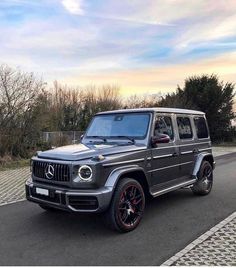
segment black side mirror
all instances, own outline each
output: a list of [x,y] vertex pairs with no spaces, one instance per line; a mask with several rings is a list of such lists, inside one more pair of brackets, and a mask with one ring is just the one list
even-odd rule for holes
[[80,141],[82,141],[82,140],[84,136],[84,135],[83,133],[80,137]]
[[170,137],[166,134],[158,134],[158,136],[153,136],[151,139],[151,143],[153,147],[154,145],[154,148],[157,144],[162,143],[169,143],[170,141]]

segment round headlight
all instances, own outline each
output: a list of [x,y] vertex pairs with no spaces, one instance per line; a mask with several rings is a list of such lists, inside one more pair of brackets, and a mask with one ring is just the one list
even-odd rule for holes
[[91,167],[87,166],[88,165],[84,165],[80,167],[78,171],[78,174],[81,180],[86,181],[87,181],[91,180],[92,176],[92,171]]

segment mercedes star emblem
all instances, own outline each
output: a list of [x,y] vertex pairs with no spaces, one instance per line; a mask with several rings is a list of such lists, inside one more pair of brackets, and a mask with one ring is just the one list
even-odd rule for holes
[[45,173],[46,178],[51,180],[53,178],[54,174],[54,167],[50,164],[46,166]]

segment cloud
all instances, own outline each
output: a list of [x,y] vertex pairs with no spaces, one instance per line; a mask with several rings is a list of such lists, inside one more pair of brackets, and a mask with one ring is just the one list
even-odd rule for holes
[[36,18],[24,18],[24,20],[17,23],[17,27],[13,24],[8,25],[0,24],[0,30],[1,34],[0,39],[0,63],[7,63],[13,66],[18,66],[24,70],[31,71],[39,73],[43,73],[45,77],[49,76],[53,77],[54,70],[60,66],[64,66],[64,68],[70,70],[71,66],[81,66],[88,60],[92,58],[89,56],[88,47],[97,42],[97,36],[99,33],[99,29],[88,25],[86,28],[82,27],[78,27],[69,21],[65,21],[64,17],[59,20],[55,16],[51,16],[43,20]]
[[0,0],[0,61],[17,66],[25,70],[44,74],[44,78],[49,81],[56,79],[73,84],[106,83],[117,83],[123,87],[123,93],[161,90],[165,91],[176,89],[176,84],[182,81],[189,75],[202,72],[210,73],[215,72],[222,76],[225,80],[235,81],[235,67],[236,56],[234,55],[236,39],[236,18],[235,14],[236,4],[235,0],[220,1],[208,0],[189,1],[183,0],[125,0],[121,1],[113,0],[41,0],[37,1],[25,0]]
[[[210,5],[207,1],[203,0],[194,1],[178,0],[147,0],[145,1],[141,0],[137,0],[133,1],[127,0],[120,1],[114,0],[109,0],[105,1],[99,1],[100,5],[95,5],[94,4],[95,8],[89,11],[89,16],[94,17],[115,20],[125,21],[130,23],[134,23],[151,25],[174,26],[180,20],[198,17],[199,18],[207,13],[208,14],[211,10]],[[201,10],[201,13],[198,11]]]
[[[190,21],[183,25],[183,29],[179,36],[174,40],[173,45],[177,51],[177,53],[184,51],[191,50],[206,44],[208,43],[214,46],[214,42],[223,40],[236,37],[236,31],[235,33],[236,25],[236,17],[235,12],[236,6],[236,2],[231,0],[226,1],[228,2],[220,2],[211,6],[211,8],[209,4],[208,11],[204,9],[204,12],[198,16],[197,13]],[[209,46],[209,51],[211,48]]]
[[120,85],[122,90],[121,91],[123,95],[137,94],[162,92],[163,93],[174,91],[179,83],[182,86],[186,78],[193,75],[210,74],[214,73],[218,75],[220,79],[222,79],[226,82],[234,82],[236,73],[236,51],[231,53],[225,53],[216,57],[203,60],[200,60],[193,62],[178,64],[168,64],[164,66],[158,65],[154,67],[150,67],[134,69],[113,71],[106,71],[89,74],[89,72],[80,74],[79,72],[73,76],[65,76],[60,80],[64,83],[67,83],[71,85],[78,85],[82,86],[90,84],[94,84],[101,85],[105,83],[110,83]]
[[[145,1],[141,0],[132,1],[128,0],[121,1],[113,0],[102,1],[98,4],[94,2],[87,6],[86,15],[82,6],[84,3],[80,0],[63,0],[62,2],[66,9],[73,14],[84,15],[88,16],[88,18],[95,18],[103,20],[114,20],[123,22],[127,24],[138,24],[142,25],[174,27],[176,34],[171,41],[173,48],[179,51],[185,51],[193,49],[204,42],[219,40],[225,37],[235,36],[236,20],[235,11],[236,5],[235,0],[219,1],[217,3],[213,0],[204,1],[206,0],[191,1],[181,0],[149,0]],[[167,32],[171,29],[165,28]]]
[[212,41],[222,40],[225,38],[236,37],[236,31],[235,33],[236,25],[236,14],[225,19],[219,20],[221,19],[214,19],[212,18],[208,23],[200,22],[190,27],[181,36],[175,40],[175,48],[179,50],[193,49],[207,42],[209,43]]
[[70,13],[78,15],[84,15],[85,12],[84,11],[82,7],[83,3],[83,0],[63,0],[62,3],[62,4]]

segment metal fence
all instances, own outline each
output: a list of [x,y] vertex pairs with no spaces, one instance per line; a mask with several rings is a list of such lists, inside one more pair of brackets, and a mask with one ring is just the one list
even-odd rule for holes
[[69,144],[73,144],[80,141],[81,135],[85,134],[84,133],[84,131],[58,131],[54,132],[44,132],[42,133],[43,141],[44,141],[51,144],[52,145],[56,146],[59,145]]

